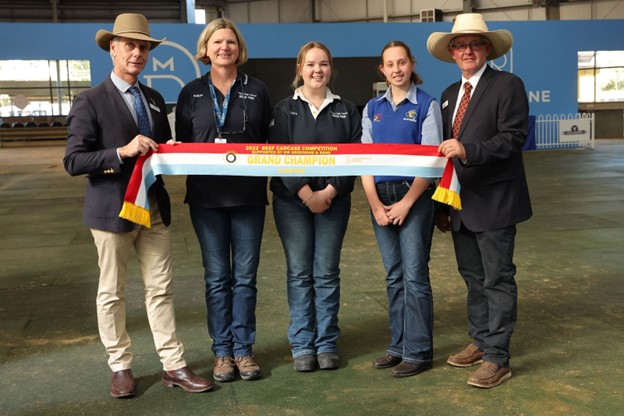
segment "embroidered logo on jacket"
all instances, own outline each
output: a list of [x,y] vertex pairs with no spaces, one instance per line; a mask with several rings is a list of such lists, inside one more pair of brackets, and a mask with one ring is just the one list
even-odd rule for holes
[[331,112],[331,116],[335,118],[346,119],[348,115],[348,113],[346,112]]
[[415,109],[413,109],[408,111],[407,111],[404,116],[403,121],[407,121],[416,123],[417,121],[417,113]]
[[382,118],[382,114],[380,113],[376,114],[374,114],[373,117],[373,122],[381,122]]
[[257,96],[257,94],[249,93],[246,92],[244,93],[240,91],[238,92],[239,98],[249,100],[256,100]]

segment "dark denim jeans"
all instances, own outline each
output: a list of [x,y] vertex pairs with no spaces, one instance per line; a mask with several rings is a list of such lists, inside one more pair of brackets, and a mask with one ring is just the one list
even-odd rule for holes
[[208,317],[208,331],[213,341],[212,350],[216,357],[228,355],[241,356],[251,355],[256,333],[256,318],[255,314],[257,295],[256,283],[266,208],[261,206],[222,208],[206,208],[190,205],[190,215],[201,249],[206,289],[205,293]]
[[351,201],[350,196],[335,199],[328,210],[319,214],[314,214],[298,200],[273,196],[273,209],[276,225],[286,255],[288,300],[290,312],[290,324],[287,332],[293,357],[331,352],[338,353],[337,341],[340,331],[338,325],[338,316],[340,297],[340,272],[339,265],[342,246],[350,215]]
[[[391,340],[387,348],[389,354],[401,357],[404,361],[415,363],[433,361],[433,300],[429,274],[429,261],[433,227],[433,212],[432,189],[427,189],[414,204],[402,225],[378,226],[373,217],[372,222],[385,269],[387,273],[386,281],[389,306],[389,317]],[[409,190],[410,181],[377,183],[377,192],[380,199],[386,206],[400,201]]]

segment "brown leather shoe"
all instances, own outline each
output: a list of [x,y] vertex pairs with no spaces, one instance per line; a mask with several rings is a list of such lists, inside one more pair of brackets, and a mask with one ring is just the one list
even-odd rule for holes
[[321,353],[317,355],[317,359],[319,367],[319,369],[324,370],[332,370],[340,368],[340,356],[336,353]]
[[243,380],[256,380],[261,378],[262,374],[261,370],[259,366],[255,361],[254,357],[250,355],[251,356],[237,357],[235,358],[235,362],[240,375]]
[[228,382],[233,381],[236,377],[236,366],[235,362],[233,358],[229,356],[221,356],[216,358],[214,367],[213,372],[213,378],[220,382]]
[[163,371],[162,382],[164,386],[172,388],[177,386],[190,393],[198,393],[208,391],[214,387],[214,383],[199,376],[192,372],[188,366],[172,371]]
[[131,397],[135,396],[136,392],[136,387],[134,378],[131,369],[122,370],[113,372],[112,376],[111,385],[111,396],[117,398]]
[[419,374],[432,368],[432,363],[430,362],[411,363],[409,362],[403,361],[390,372],[393,377],[400,378],[413,376]]
[[310,372],[315,371],[317,363],[316,357],[313,355],[308,354],[300,356],[293,358],[294,365],[294,369],[299,372]]
[[377,369],[383,369],[390,368],[396,366],[402,362],[401,357],[396,356],[388,354],[378,358],[373,361],[373,367]]
[[467,382],[470,385],[481,388],[491,388],[497,386],[512,376],[511,369],[507,367],[503,367],[491,362],[485,361],[477,371],[470,374]]
[[465,348],[465,349],[458,353],[450,355],[447,361],[448,364],[457,367],[469,367],[476,364],[482,363],[483,353],[473,342]]

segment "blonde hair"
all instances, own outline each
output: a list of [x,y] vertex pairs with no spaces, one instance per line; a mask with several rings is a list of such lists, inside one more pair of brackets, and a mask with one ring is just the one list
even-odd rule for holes
[[[390,48],[395,47],[400,47],[404,49],[406,53],[409,57],[414,67],[416,63],[414,58],[408,45],[401,41],[391,41],[386,44],[382,50],[380,58],[380,67],[384,67],[384,63],[383,56],[385,51]],[[411,79],[411,82],[417,85],[423,82],[422,78],[414,71],[412,71],[410,79]],[[385,81],[388,86],[390,84],[383,73],[379,70],[380,75],[381,79]]]
[[210,64],[210,59],[207,55],[207,49],[206,44],[213,34],[218,30],[225,29],[229,29],[233,31],[237,39],[239,50],[239,55],[235,65],[244,64],[248,58],[247,48],[242,34],[234,22],[227,18],[220,18],[212,21],[206,26],[198,38],[197,47],[197,51],[195,59],[202,62],[207,65]]
[[317,48],[323,50],[327,55],[329,63],[332,73],[330,77],[330,82],[334,75],[334,71],[332,57],[330,52],[328,48],[323,44],[319,42],[311,41],[302,46],[297,56],[296,64],[295,69],[295,76],[293,80],[291,85],[293,89],[297,89],[302,81],[302,79],[299,68],[303,66],[305,58],[308,52],[312,49]]

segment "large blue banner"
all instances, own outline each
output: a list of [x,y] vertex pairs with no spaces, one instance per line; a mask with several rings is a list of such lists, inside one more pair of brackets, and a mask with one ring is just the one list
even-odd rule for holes
[[[514,37],[513,48],[504,56],[491,63],[494,67],[515,73],[524,80],[531,107],[531,115],[577,113],[577,51],[621,50],[624,37],[624,20],[594,20],[589,21],[557,21],[487,22],[490,29],[509,29]],[[430,56],[426,49],[426,39],[433,31],[451,32],[452,22],[434,23],[385,23],[319,24],[241,24],[240,28],[248,45],[250,60],[271,58],[290,59],[294,60],[301,45],[311,40],[323,42],[329,47],[335,58],[369,57],[377,58],[383,46],[390,40],[402,40],[410,46],[417,62],[416,70],[425,80],[424,89],[438,98],[445,87],[459,78],[460,74],[456,65],[439,61]],[[85,59],[91,61],[92,85],[97,84],[111,72],[111,60],[107,53],[97,47],[94,40],[96,31],[102,28],[113,30],[111,24],[48,24],[0,23],[0,30],[6,40],[0,43],[0,59]],[[159,90],[168,102],[175,103],[180,87],[209,69],[194,59],[197,39],[204,25],[180,24],[152,24],[152,35],[157,38],[167,37],[167,41],[150,53],[150,60],[142,76],[141,81]],[[283,77],[284,86],[290,84],[290,78]],[[338,91],[348,99],[348,91]]]

